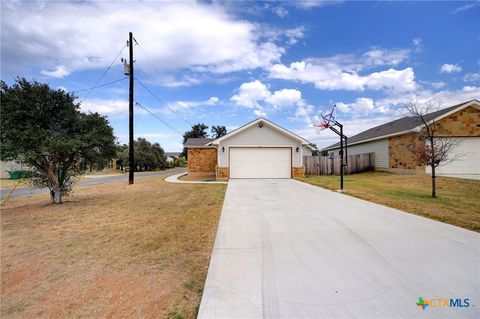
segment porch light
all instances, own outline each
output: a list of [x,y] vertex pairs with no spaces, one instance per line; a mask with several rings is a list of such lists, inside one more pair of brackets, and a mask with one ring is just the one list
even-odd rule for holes
[[225,150],[225,147],[222,147],[222,152],[226,151]]
[[296,147],[296,151],[298,154],[299,150],[299,147]]

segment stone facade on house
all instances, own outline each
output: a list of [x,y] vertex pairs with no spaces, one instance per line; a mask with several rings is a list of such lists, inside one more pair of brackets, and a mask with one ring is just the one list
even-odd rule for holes
[[416,157],[414,153],[414,150],[416,146],[420,141],[418,134],[406,134],[404,135],[396,136],[388,139],[389,161],[389,168],[398,169],[406,169],[413,170],[418,168]]
[[[436,122],[437,127],[437,131],[436,135],[439,137],[461,137],[480,136],[480,111],[473,107],[468,107],[455,113]],[[389,160],[389,167],[393,169],[414,170],[419,170],[425,167],[418,165],[414,151],[415,147],[420,143],[424,143],[419,139],[419,134],[412,133],[388,138]]]
[[217,164],[217,148],[188,148],[188,170],[189,174],[194,175],[206,175],[215,174],[215,168]]
[[451,115],[437,122],[438,129],[436,134],[439,136],[454,136],[459,137],[476,136],[480,136],[480,110],[470,106]]
[[304,177],[304,167],[292,167],[292,178],[297,178]]
[[216,174],[216,178],[219,180],[228,180],[230,175],[229,174],[229,167],[218,167],[217,170]]

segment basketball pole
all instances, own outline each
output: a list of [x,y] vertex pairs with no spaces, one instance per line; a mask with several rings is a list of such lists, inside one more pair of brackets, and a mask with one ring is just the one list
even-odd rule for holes
[[344,149],[345,147],[345,152],[347,149],[347,138],[348,137],[343,134],[343,125],[337,121],[335,119],[334,125],[339,127],[340,130],[338,130],[334,127],[329,125],[328,127],[340,137],[340,149],[339,153],[341,162],[340,169],[340,192],[343,192],[344,184],[344,166],[348,166],[348,159],[346,156],[347,151],[344,155]]

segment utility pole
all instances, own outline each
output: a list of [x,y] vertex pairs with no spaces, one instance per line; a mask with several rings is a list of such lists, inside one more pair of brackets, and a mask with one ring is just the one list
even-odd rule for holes
[[129,47],[129,184],[134,184],[134,172],[135,168],[134,157],[134,96],[134,72],[133,49],[133,37],[132,32],[129,32],[129,39],[128,43]]

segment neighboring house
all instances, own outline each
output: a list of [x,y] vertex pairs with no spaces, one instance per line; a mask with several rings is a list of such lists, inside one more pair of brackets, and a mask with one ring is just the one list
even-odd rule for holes
[[[412,146],[421,142],[419,138],[419,133],[424,127],[419,116],[401,118],[367,130],[349,138],[348,143],[348,155],[375,152],[375,169],[405,173],[430,173],[430,167],[418,166]],[[424,117],[429,121],[433,119],[439,124],[438,137],[453,137],[458,138],[459,144],[452,152],[451,156],[454,160],[436,169],[438,175],[475,179],[480,179],[480,101],[472,100],[467,102],[433,112]],[[338,143],[322,149],[338,156],[339,147]]]
[[189,138],[184,145],[188,150],[188,174],[193,175],[215,175],[217,179],[240,178],[289,178],[303,176],[304,172],[303,156],[311,155],[313,148],[309,141],[287,130],[264,118],[259,118],[217,139],[197,138]]
[[173,162],[180,156],[181,152],[165,152],[165,157],[167,162]]
[[10,160],[12,161],[1,161],[0,164],[0,178],[8,179],[10,176],[8,172],[18,170],[22,171],[23,170],[28,170],[28,166],[22,162],[20,161]]

